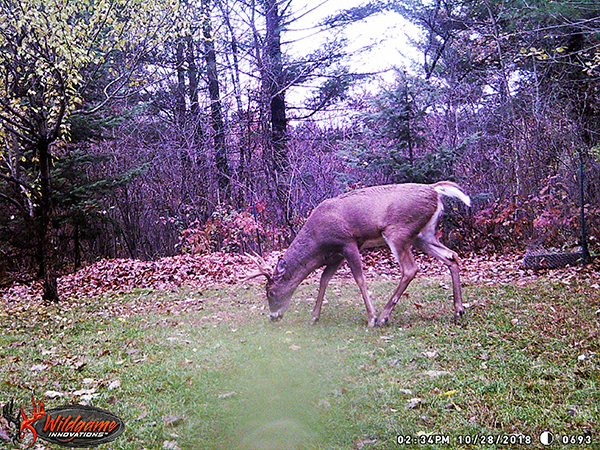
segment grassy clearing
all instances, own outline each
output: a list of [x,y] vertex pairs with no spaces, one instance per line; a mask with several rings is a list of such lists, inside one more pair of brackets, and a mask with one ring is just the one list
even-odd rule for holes
[[[316,285],[302,284],[285,319],[277,324],[267,323],[261,286],[227,288],[199,293],[190,291],[137,293],[56,306],[25,305],[0,316],[2,392],[0,404],[14,397],[26,407],[32,392],[50,407],[84,400],[122,416],[128,428],[116,442],[99,448],[122,449],[299,449],[496,448],[486,444],[461,445],[461,436],[531,436],[531,446],[514,441],[507,448],[542,448],[537,436],[549,429],[556,435],[591,436],[593,442],[568,448],[600,448],[600,351],[599,347],[600,299],[597,290],[577,285],[567,286],[542,280],[524,287],[466,285],[465,300],[471,303],[467,327],[453,325],[449,290],[436,278],[416,281],[397,308],[391,326],[368,330],[358,290],[351,281],[332,281],[320,323],[308,326]],[[375,299],[387,298],[396,284],[382,281],[369,283]],[[432,441],[423,445],[398,445],[397,435]]]

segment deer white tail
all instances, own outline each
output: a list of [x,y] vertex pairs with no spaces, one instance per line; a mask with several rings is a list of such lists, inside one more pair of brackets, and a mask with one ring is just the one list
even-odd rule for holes
[[447,181],[442,181],[434,185],[434,190],[440,194],[446,196],[456,198],[460,200],[468,206],[471,206],[471,200],[469,196],[462,192],[458,186],[454,183]]

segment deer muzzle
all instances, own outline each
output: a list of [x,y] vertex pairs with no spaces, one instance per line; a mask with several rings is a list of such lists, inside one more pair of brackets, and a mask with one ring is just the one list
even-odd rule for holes
[[280,321],[283,317],[283,313],[280,311],[276,311],[278,312],[271,312],[270,315],[271,322],[276,322]]

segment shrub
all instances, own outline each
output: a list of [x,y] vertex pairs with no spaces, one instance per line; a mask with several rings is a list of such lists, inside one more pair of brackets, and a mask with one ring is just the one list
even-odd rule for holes
[[255,248],[257,239],[263,239],[265,235],[264,227],[261,223],[257,222],[253,215],[245,211],[239,212],[226,205],[219,205],[205,224],[196,219],[187,229],[182,230],[177,247],[181,252],[193,254],[218,251],[235,252],[244,252]]
[[[574,198],[563,184],[551,178],[538,194],[527,198],[517,197],[493,202],[475,214],[471,225],[473,229],[464,235],[469,236],[469,245],[474,251],[501,252],[510,249],[523,250],[527,248],[556,248],[567,249],[580,245],[581,233],[580,206],[578,199]],[[588,233],[588,240],[591,245],[596,245],[600,229],[600,208],[586,205],[586,222]]]

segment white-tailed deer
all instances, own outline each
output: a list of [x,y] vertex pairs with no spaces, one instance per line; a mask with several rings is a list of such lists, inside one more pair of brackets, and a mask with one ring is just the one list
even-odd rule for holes
[[[272,321],[281,319],[289,304],[294,291],[303,280],[316,269],[325,266],[321,277],[317,299],[312,315],[312,322],[318,322],[327,285],[344,260],[346,260],[362,295],[367,311],[369,326],[382,325],[387,322],[394,307],[417,272],[417,266],[411,250],[412,246],[440,260],[449,267],[453,284],[454,315],[457,320],[464,314],[459,276],[458,255],[440,243],[436,235],[436,228],[443,210],[442,196],[455,197],[470,206],[470,199],[455,183],[444,181],[432,185],[414,184],[402,184],[378,186],[353,191],[324,201],[316,207],[295,239],[272,271],[265,267],[264,261],[257,259],[259,271],[246,277],[247,279],[262,275],[267,278],[266,290]],[[402,269],[402,277],[400,283],[378,318],[371,302],[362,270],[360,250],[368,247],[381,246],[388,245]]]

